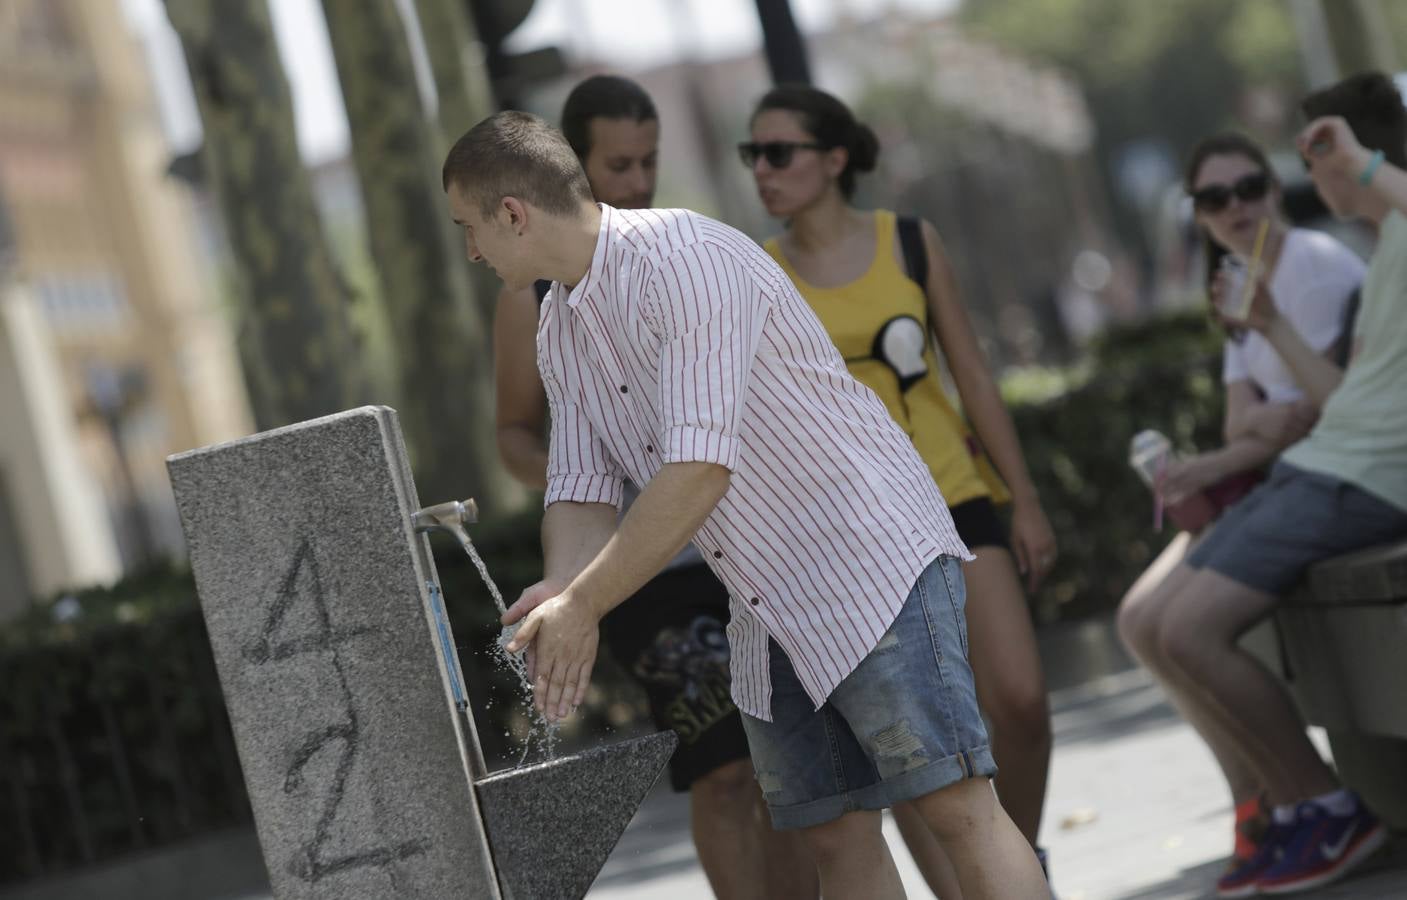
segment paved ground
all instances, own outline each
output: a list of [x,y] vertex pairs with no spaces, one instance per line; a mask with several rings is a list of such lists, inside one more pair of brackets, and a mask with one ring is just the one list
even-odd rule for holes
[[[1211,756],[1192,731],[1173,712],[1156,686],[1127,660],[1106,621],[1043,629],[1039,638],[1051,686],[1056,740],[1043,841],[1051,853],[1055,889],[1062,900],[1178,900],[1208,896],[1230,846],[1231,809]],[[689,834],[687,802],[658,787],[639,811],[588,896],[588,900],[711,900],[712,895],[695,859]],[[1350,880],[1308,896],[1338,900],[1407,900],[1407,842],[1398,842]],[[885,827],[910,897],[929,896],[891,821]],[[245,900],[269,900],[264,893]]]
[[[1166,703],[1160,691],[1138,670],[1128,670],[1056,691],[1054,699],[1056,740],[1043,841],[1050,851],[1055,889],[1063,900],[1177,900],[1207,896],[1229,850],[1232,817],[1228,799],[1209,752]],[[685,802],[666,791],[656,790],[641,809],[589,894],[589,900],[703,900],[712,896],[692,853]],[[1396,846],[1384,852],[1369,872],[1312,896],[1360,900],[1407,897],[1407,846]],[[889,821],[885,828],[911,898],[930,896]],[[1090,634],[1087,640],[1108,648],[1101,636]]]

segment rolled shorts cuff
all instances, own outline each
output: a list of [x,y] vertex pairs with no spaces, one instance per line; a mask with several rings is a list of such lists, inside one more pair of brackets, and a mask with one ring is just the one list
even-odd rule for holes
[[861,810],[882,810],[929,794],[970,778],[995,776],[997,768],[989,746],[979,747],[930,762],[920,767],[858,789],[806,802],[780,807],[769,805],[770,818],[775,829],[786,830],[812,827],[832,821],[846,813]]

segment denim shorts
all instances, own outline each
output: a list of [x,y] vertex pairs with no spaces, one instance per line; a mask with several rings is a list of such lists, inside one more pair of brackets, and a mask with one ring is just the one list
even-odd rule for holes
[[834,690],[820,709],[814,709],[785,652],[774,642],[769,642],[772,722],[743,714],[754,767],[776,829],[802,828],[823,824],[851,811],[881,809],[925,795],[967,778],[993,776],[996,770],[975,696],[973,678],[967,657],[967,634],[964,614],[965,588],[959,560],[944,555],[930,564],[920,576],[892,625],[876,646]]
[[1225,513],[1187,559],[1189,567],[1211,569],[1246,586],[1274,595],[1285,595],[1301,580],[1309,566],[1321,560],[1399,538],[1407,533],[1407,512],[1343,480],[1278,461],[1267,480]]

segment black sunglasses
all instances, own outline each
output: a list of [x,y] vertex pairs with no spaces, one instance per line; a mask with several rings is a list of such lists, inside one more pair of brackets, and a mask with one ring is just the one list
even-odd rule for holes
[[759,158],[765,158],[770,168],[783,169],[790,165],[796,150],[803,149],[823,151],[831,148],[819,143],[771,141],[762,143],[754,142],[743,142],[738,145],[738,153],[743,164],[749,168],[753,168]]
[[1270,186],[1270,177],[1264,172],[1245,175],[1230,186],[1218,184],[1206,186],[1190,194],[1197,209],[1205,213],[1216,213],[1226,208],[1234,195],[1244,203],[1257,201],[1266,196]]

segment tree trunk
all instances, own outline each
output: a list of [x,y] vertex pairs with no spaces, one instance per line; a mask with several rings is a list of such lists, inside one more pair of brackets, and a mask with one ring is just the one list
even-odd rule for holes
[[257,426],[262,430],[331,413],[366,401],[365,383],[358,363],[360,342],[350,318],[350,294],[335,266],[316,211],[309,180],[298,155],[288,87],[279,62],[266,4],[241,0],[168,0],[167,13],[182,43],[203,125],[202,167],[222,213],[226,236],[236,264],[235,281],[240,303],[237,342]]
[[492,375],[486,321],[491,294],[472,294],[461,235],[449,223],[449,212],[439,180],[443,145],[419,98],[406,31],[393,0],[363,0],[355,4],[324,1],[324,9],[351,130],[354,157],[366,211],[371,254],[377,268],[397,350],[401,403],[399,409],[420,493],[427,502],[473,495],[482,506],[494,507],[504,482],[497,461],[493,426]]
[[486,63],[486,52],[466,11],[465,0],[415,0],[414,7],[419,20],[438,96],[437,119],[441,150],[446,153],[453,142],[475,124],[497,111]]
[[[464,0],[414,0],[436,89],[438,101],[436,113],[436,157],[441,162],[455,141],[478,122],[497,111],[485,60],[484,50],[472,21],[466,13]],[[485,266],[467,265],[473,298],[494,299],[501,287],[499,279]]]
[[1391,35],[1378,0],[1334,0],[1322,3],[1328,33],[1338,65],[1340,78],[1364,71],[1379,70],[1391,76],[1396,70],[1396,56]]

